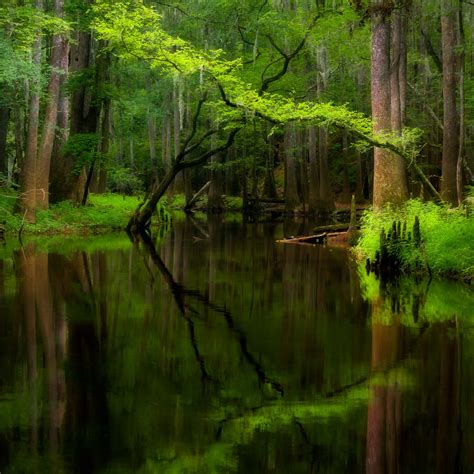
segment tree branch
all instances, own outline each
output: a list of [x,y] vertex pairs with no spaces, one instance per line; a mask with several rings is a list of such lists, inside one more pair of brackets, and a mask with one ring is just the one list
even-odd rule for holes
[[263,95],[263,93],[267,91],[270,84],[278,80],[286,74],[288,70],[290,64],[293,58],[296,57],[305,45],[308,37],[311,31],[314,27],[317,21],[320,17],[319,13],[313,19],[304,36],[293,52],[289,54],[285,53],[282,48],[277,45],[271,35],[266,35],[266,36],[270,43],[279,53],[284,59],[284,62],[281,69],[274,75],[263,80],[259,91],[259,95]]

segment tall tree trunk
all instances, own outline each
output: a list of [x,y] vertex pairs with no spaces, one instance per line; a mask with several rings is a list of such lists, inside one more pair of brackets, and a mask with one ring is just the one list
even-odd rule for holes
[[297,188],[296,166],[295,159],[295,130],[293,125],[287,125],[285,132],[285,142],[284,146],[285,152],[285,211],[288,213],[292,213],[296,211],[300,203]]
[[320,180],[319,185],[320,194],[319,211],[320,213],[325,214],[334,210],[335,208],[334,197],[332,189],[329,170],[328,153],[328,131],[321,126],[318,131],[319,166],[320,164],[319,173]]
[[456,107],[456,91],[457,87],[456,70],[456,54],[455,49],[457,45],[457,4],[455,0],[441,0],[442,13],[441,20],[442,44],[443,95],[443,137],[442,160],[441,197],[448,202],[457,204],[456,177],[456,167],[459,148],[459,119]]
[[[38,137],[41,84],[41,38],[38,32],[38,36],[33,46],[32,62],[36,70],[36,75],[32,80],[30,86],[29,108],[28,115],[28,127],[26,149],[25,156],[21,168],[19,193],[17,203],[17,210],[22,213],[26,221],[31,222],[35,222],[36,218],[36,164]],[[39,10],[43,10],[43,0],[35,0],[35,7]]]
[[[36,204],[39,209],[47,209],[49,206],[49,188],[51,159],[57,123],[61,75],[64,75],[67,67],[68,44],[66,38],[61,35],[54,35],[52,42],[52,51],[50,63],[51,69],[47,93],[47,103],[45,113],[41,142],[38,154],[36,169],[36,183],[37,195]],[[54,0],[54,12],[57,17],[62,18],[64,11],[64,0]]]
[[[334,196],[332,188],[329,170],[328,155],[328,131],[321,126],[318,130],[319,171],[319,207],[318,212],[321,214],[327,214],[335,209]],[[327,50],[324,46],[320,46],[318,53],[318,62],[319,74],[317,82],[317,92],[319,97],[325,91],[327,83],[328,73],[328,59]]]
[[316,135],[316,129],[314,126],[310,126],[308,131],[309,175],[309,213],[316,213],[319,209],[319,198],[320,194],[319,190],[320,186],[319,179],[319,168]]
[[50,181],[49,191],[50,202],[58,202],[61,197],[61,190],[63,185],[62,180],[66,173],[64,167],[63,146],[67,141],[69,134],[69,99],[68,94],[64,87],[68,69],[68,54],[66,52],[64,68],[65,74],[61,79],[57,118],[57,130],[51,158]]
[[107,166],[106,162],[110,147],[111,129],[111,101],[109,97],[104,99],[103,106],[103,110],[101,128],[101,145],[100,149],[101,157],[97,192],[102,194],[106,192],[107,184]]
[[343,166],[343,186],[341,200],[344,204],[349,204],[351,201],[350,185],[349,172],[350,163],[348,145],[348,137],[346,131],[342,131],[342,144]]
[[459,36],[462,49],[459,60],[459,100],[460,104],[459,125],[459,144],[457,161],[456,174],[457,200],[460,207],[463,200],[463,168],[465,133],[465,89],[464,85],[465,79],[465,54],[466,44],[463,20],[463,14],[462,3],[460,0],[458,8]]
[[356,151],[356,160],[357,164],[356,177],[356,184],[355,195],[357,203],[362,203],[364,200],[364,176],[363,169],[362,156],[360,151]]
[[[371,93],[372,115],[374,123],[374,133],[391,132],[390,58],[390,24],[388,11],[392,8],[387,0],[372,1],[372,38],[371,69]],[[408,193],[405,174],[405,167],[403,159],[383,149],[375,148],[374,155],[373,203],[375,208],[381,208],[387,203],[398,204],[408,199]]]
[[[182,100],[180,87],[179,80],[175,80],[173,86],[173,102],[174,106],[173,115],[173,127],[174,149],[174,158],[178,157],[180,150],[180,141],[182,125],[182,116],[180,107],[180,103]],[[184,181],[184,172],[180,172],[176,177],[173,184],[173,192],[176,194],[183,194],[185,190]]]
[[7,137],[8,127],[10,115],[10,109],[3,105],[0,109],[0,173],[7,177],[8,173],[8,168],[7,145]]
[[[210,183],[208,194],[208,211],[212,213],[222,213],[224,205],[222,194],[223,194],[223,182],[222,171],[211,168],[209,177]],[[223,158],[222,154],[216,154],[211,159],[211,164],[218,164],[222,163]]]
[[13,181],[16,181],[16,167],[21,167],[23,163],[24,157],[24,132],[23,134],[24,126],[24,113],[23,108],[17,107],[13,110],[14,124],[15,153],[14,162],[12,168],[12,177]]
[[[82,82],[74,91],[71,98],[71,112],[70,135],[69,140],[74,140],[75,136],[83,134],[88,135],[97,134],[101,103],[98,96],[97,79],[102,75],[96,69],[96,84],[92,85]],[[78,31],[72,43],[70,54],[70,73],[79,75],[96,68],[95,55],[99,56],[95,50],[98,46],[89,31]],[[80,204],[84,197],[84,189],[86,181],[85,167],[77,171],[77,165],[74,161],[74,157],[69,154],[62,159],[64,163],[62,181],[63,185],[59,193],[59,200],[69,199]],[[85,6],[89,6],[92,0],[86,0]]]

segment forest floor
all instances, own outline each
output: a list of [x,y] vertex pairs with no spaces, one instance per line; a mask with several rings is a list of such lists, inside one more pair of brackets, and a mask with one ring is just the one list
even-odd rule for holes
[[16,197],[16,193],[0,190],[0,224],[5,230],[6,234],[18,234],[22,228],[22,233],[29,234],[95,234],[124,229],[130,217],[140,202],[138,197],[124,196],[116,194],[90,195],[87,206],[78,206],[66,201],[51,205],[50,209],[42,211],[37,211],[35,224],[24,222],[22,216],[13,213]]

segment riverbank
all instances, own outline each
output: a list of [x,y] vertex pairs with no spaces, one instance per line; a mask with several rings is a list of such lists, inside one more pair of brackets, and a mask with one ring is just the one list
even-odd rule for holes
[[[362,217],[361,222],[360,238],[354,252],[359,260],[369,259],[373,262],[380,258],[381,238],[385,243],[385,249],[398,263],[403,273],[425,273],[441,275],[453,278],[471,281],[474,276],[474,246],[472,237],[474,233],[474,220],[472,207],[468,205],[460,209],[454,209],[431,202],[424,202],[417,199],[406,202],[399,210],[389,207],[377,212],[370,210],[366,211]],[[417,217],[419,224],[419,236],[417,232],[415,222]],[[393,226],[396,222],[396,228],[394,233]]]
[[77,206],[67,201],[51,205],[50,209],[37,212],[35,225],[25,222],[21,216],[13,212],[17,194],[10,192],[0,191],[0,222],[4,226],[6,234],[18,234],[21,228],[24,234],[48,235],[53,234],[99,234],[124,229],[129,219],[140,202],[140,197],[124,196],[116,194],[90,194],[87,206]]

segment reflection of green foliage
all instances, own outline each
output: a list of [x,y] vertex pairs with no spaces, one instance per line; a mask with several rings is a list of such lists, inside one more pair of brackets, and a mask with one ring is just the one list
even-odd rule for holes
[[425,279],[419,280],[409,277],[402,277],[383,283],[372,273],[368,274],[361,264],[358,269],[363,295],[367,300],[376,304],[376,312],[372,315],[378,323],[391,324],[397,320],[407,326],[420,326],[426,323],[449,321],[456,317],[468,325],[472,323],[474,300],[474,292],[471,287],[449,280],[437,279],[429,280]]

